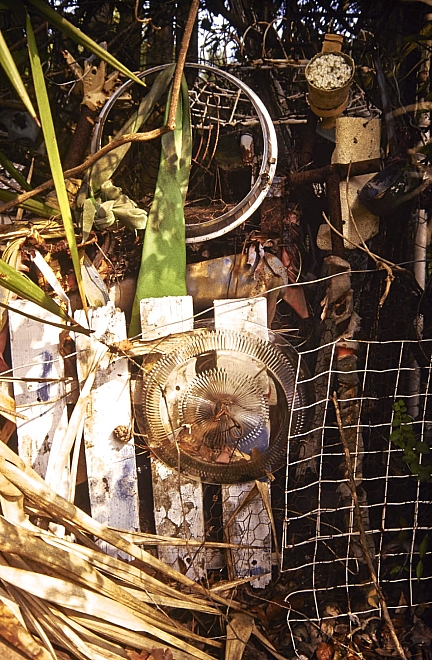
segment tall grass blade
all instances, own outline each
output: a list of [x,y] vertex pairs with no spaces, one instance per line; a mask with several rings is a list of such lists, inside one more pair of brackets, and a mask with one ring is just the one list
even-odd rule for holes
[[23,176],[19,170],[15,168],[15,167],[2,151],[0,151],[0,163],[4,168],[15,180],[23,189],[23,190],[27,191],[31,190],[31,186]]
[[66,321],[73,321],[63,309],[38,286],[24,274],[16,270],[5,262],[0,259],[0,285],[19,296],[36,304]]
[[76,241],[72,215],[67,194],[54,127],[44,76],[30,19],[27,12],[26,19],[26,27],[31,66],[35,90],[46,148],[61,214],[68,243],[77,284],[84,309],[87,310],[87,305],[81,272],[80,261]]
[[13,58],[8,47],[1,31],[0,32],[0,62],[11,83],[15,89],[23,104],[37,124],[40,126],[40,123],[38,119],[34,108]]

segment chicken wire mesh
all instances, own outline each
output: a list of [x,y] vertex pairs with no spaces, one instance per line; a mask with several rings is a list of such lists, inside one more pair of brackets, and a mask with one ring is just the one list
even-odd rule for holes
[[[432,599],[432,563],[431,559],[432,493],[429,475],[429,450],[432,431],[431,340],[396,339],[391,341],[356,341],[356,355],[340,355],[335,342],[301,353],[301,361],[317,364],[312,379],[316,393],[310,432],[290,438],[287,464],[282,552],[282,568],[287,586],[288,623],[308,620],[321,623],[327,619],[346,618],[355,625],[362,618],[380,614],[380,605],[359,537],[359,526],[349,482],[341,430],[349,448],[361,515],[369,551],[390,612],[399,612],[414,605],[430,603]],[[339,407],[342,421],[338,424],[334,407]],[[321,372],[317,367],[327,365]]]

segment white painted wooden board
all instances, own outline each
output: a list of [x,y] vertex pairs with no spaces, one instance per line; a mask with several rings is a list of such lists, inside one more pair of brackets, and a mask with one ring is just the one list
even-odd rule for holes
[[[59,340],[61,329],[26,317],[10,310],[9,317],[12,362],[14,377],[35,379],[31,381],[14,381],[13,386],[17,412],[26,418],[17,417],[18,449],[20,457],[33,467],[38,474],[45,478],[51,446],[55,442],[61,442],[66,432],[68,424],[65,390],[63,359],[59,353]],[[10,306],[34,316],[58,323],[59,318],[28,301],[18,300],[10,302]],[[69,470],[67,466],[63,471],[57,490],[59,494],[67,497],[69,486],[68,480]]]
[[[165,465],[158,459],[151,457],[155,528],[158,535],[204,541],[205,537],[203,501],[203,491],[201,482],[179,474]],[[191,331],[193,327],[193,300],[191,296],[169,296],[165,297],[140,300],[142,335],[143,340],[151,340],[164,337],[170,334]],[[158,546],[159,559],[183,572],[192,579],[199,579],[205,576],[206,556],[204,551],[180,546]]]
[[[228,539],[231,543],[254,546],[254,548],[240,548],[231,550],[234,574],[230,578],[258,575],[251,583],[254,588],[263,588],[271,581],[271,550],[272,546],[271,525],[270,519],[262,498],[258,493],[249,503],[245,505],[228,526],[234,512],[243,501],[254,486],[254,481],[242,484],[222,484],[223,525]],[[254,334],[261,339],[268,340],[267,315],[267,300],[260,297],[255,299],[226,300],[214,301],[215,311],[215,329],[230,329],[238,331],[246,331]],[[229,370],[229,363],[223,364],[224,356],[218,356],[218,366],[225,366]],[[270,494],[270,483],[266,480],[267,485]],[[251,363],[248,368],[252,368]]]
[[[131,531],[139,531],[139,502],[134,441],[132,430],[132,422],[129,367],[127,358],[105,352],[96,370],[94,384],[89,396],[85,415],[84,438],[89,492],[92,517],[98,521],[119,529]],[[107,345],[126,339],[126,326],[124,314],[115,308],[111,301],[107,306],[89,309],[89,326],[96,332],[90,337],[77,333],[75,338],[77,350],[77,369],[80,382],[84,381],[95,354],[100,348],[99,338]],[[105,552],[114,556],[125,556],[113,547],[104,545]],[[85,325],[85,314],[81,310],[75,314],[77,321]]]
[[142,339],[146,341],[157,339],[173,334],[189,331],[193,329],[194,320],[193,311],[193,301],[192,296],[167,296],[159,298],[148,298],[140,301],[140,308],[142,335]]
[[[168,467],[156,458],[151,460],[154,507],[154,515],[156,534],[163,536],[204,541],[205,537],[203,502],[203,490],[201,482],[179,474]],[[205,576],[206,562],[206,553],[194,546],[190,547],[186,546],[158,546],[158,557],[167,564],[176,568],[192,579],[200,579]]]

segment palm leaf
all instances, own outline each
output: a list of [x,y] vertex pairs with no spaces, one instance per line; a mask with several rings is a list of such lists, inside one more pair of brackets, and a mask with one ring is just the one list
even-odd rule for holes
[[[11,266],[2,259],[0,259],[0,286],[14,293],[18,296],[32,302],[58,317],[72,324],[74,332],[81,332],[88,335],[90,331],[80,325],[63,310],[59,305],[28,277]],[[0,307],[3,309],[11,309],[3,301],[8,299],[4,296],[0,296]],[[14,313],[19,311],[12,308]],[[28,314],[29,318],[36,318]]]
[[72,216],[65,184],[49,101],[42,68],[30,19],[27,13],[26,18],[26,27],[31,66],[37,101],[41,119],[43,133],[48,157],[64,227],[78,288],[84,309],[88,309],[84,290],[79,256],[76,241]]
[[36,572],[5,566],[0,566],[0,578],[20,589],[37,597],[67,608],[113,623],[128,630],[147,633],[162,641],[204,660],[212,660],[208,654],[154,625],[143,616],[124,605],[80,586],[72,582]]

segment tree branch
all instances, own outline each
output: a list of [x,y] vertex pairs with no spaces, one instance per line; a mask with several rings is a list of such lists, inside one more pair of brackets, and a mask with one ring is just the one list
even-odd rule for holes
[[199,6],[199,0],[192,0],[181,43],[172,85],[172,91],[167,123],[168,130],[174,130],[176,127],[176,119],[177,107],[180,93],[181,83],[183,73],[190,41],[192,34]]

